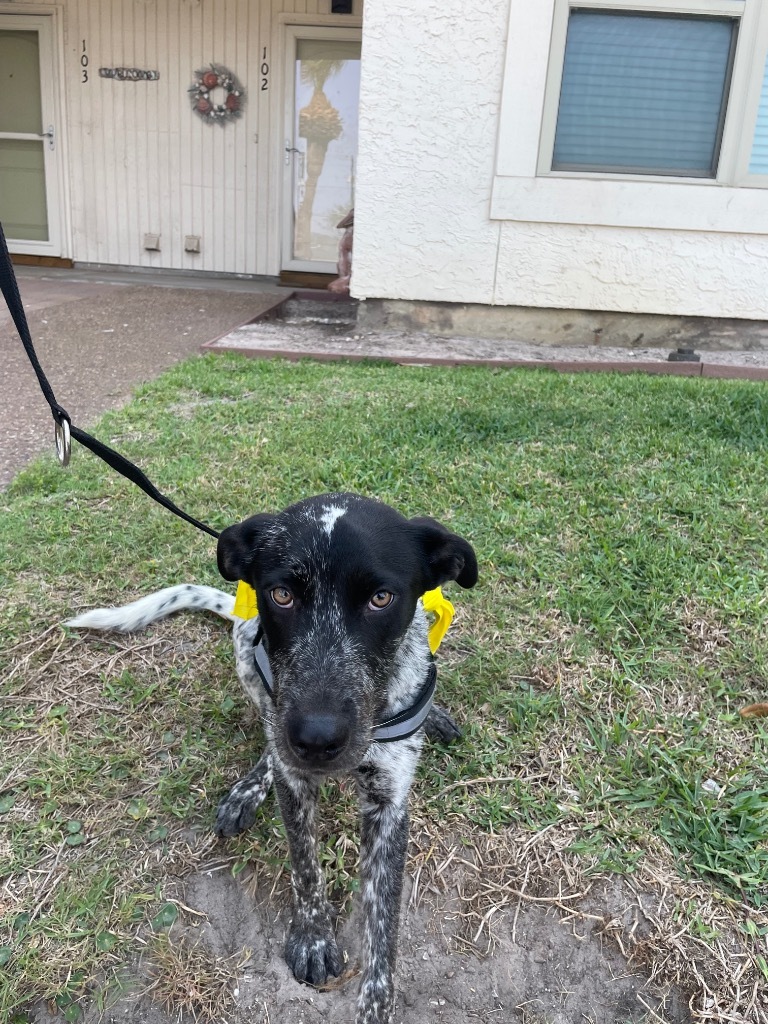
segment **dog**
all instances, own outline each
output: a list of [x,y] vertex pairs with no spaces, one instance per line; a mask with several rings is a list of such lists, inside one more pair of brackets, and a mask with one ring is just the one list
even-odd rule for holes
[[262,513],[223,530],[218,542],[218,568],[225,580],[244,582],[255,589],[259,616],[242,620],[232,613],[232,597],[214,588],[185,585],[169,588],[121,608],[96,610],[69,621],[69,626],[132,631],[184,608],[207,609],[233,621],[237,673],[247,695],[260,709],[267,746],[256,766],[237,782],[218,807],[215,830],[222,837],[237,834],[254,823],[256,810],[274,784],[290,847],[293,910],[284,955],[296,979],[318,987],[343,970],[316,848],[315,821],[320,781],[326,776],[349,775],[355,779],[361,810],[361,887],[364,924],[364,957],[355,1024],[392,1024],[395,999],[393,982],[402,887],[408,840],[408,796],[426,733],[448,742],[461,734],[449,714],[431,702],[435,675],[421,595],[452,580],[467,589],[477,584],[478,563],[470,543],[431,518],[407,518],[385,503],[352,494],[332,493],[305,499],[276,514]]

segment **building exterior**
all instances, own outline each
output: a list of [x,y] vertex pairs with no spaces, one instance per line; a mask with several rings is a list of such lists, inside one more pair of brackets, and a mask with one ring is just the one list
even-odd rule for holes
[[[355,203],[352,292],[358,298],[768,319],[768,4],[761,0],[488,0],[482,4],[443,0],[357,0],[69,0],[57,3],[0,0],[0,73],[5,99],[0,115],[0,210],[13,251],[61,256],[80,262],[271,276],[287,270],[333,270],[336,224]],[[221,119],[208,117],[199,104],[225,109]],[[225,83],[207,92],[206,73]],[[39,77],[39,111],[29,99]],[[15,216],[17,238],[7,228]]]
[[[334,225],[351,207],[356,156],[357,94],[359,87],[360,13],[332,13],[332,8],[355,11],[355,4],[324,0],[73,0],[0,2],[0,77],[4,98],[0,111],[0,214],[12,252],[68,258],[80,263],[272,276],[286,268],[333,271],[339,234]],[[209,92],[212,106],[231,106],[221,118],[206,118],[194,108],[205,91],[202,80],[212,65],[229,72],[242,95],[230,98],[231,90],[217,85]],[[315,93],[312,71],[329,71],[327,107],[300,118]],[[302,202],[308,187],[314,187],[317,211],[311,231],[326,242],[310,252]],[[326,144],[323,174],[315,185],[309,162]],[[317,143],[310,132],[315,112],[325,133]],[[341,112],[327,124],[331,104]]]

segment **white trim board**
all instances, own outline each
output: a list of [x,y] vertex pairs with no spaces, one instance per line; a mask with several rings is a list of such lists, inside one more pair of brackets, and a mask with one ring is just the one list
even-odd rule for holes
[[760,189],[723,187],[712,184],[626,180],[509,177],[497,176],[494,181],[490,212],[490,219],[537,223],[551,223],[768,235],[765,195]]

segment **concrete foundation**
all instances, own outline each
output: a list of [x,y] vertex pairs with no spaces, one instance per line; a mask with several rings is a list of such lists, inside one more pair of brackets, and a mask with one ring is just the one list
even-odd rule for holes
[[418,331],[445,337],[471,337],[525,342],[529,344],[559,346],[594,345],[619,348],[654,347],[667,348],[690,347],[702,350],[768,350],[768,321],[633,314],[580,310],[543,309],[534,307],[500,306],[379,299],[370,299],[359,303],[358,324],[361,330]]

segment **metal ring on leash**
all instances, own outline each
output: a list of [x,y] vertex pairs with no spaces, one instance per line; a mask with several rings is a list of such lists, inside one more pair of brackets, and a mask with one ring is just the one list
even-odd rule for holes
[[66,418],[62,418],[60,422],[55,422],[55,439],[57,456],[61,466],[65,467],[69,464],[71,452],[71,434],[69,422]]

